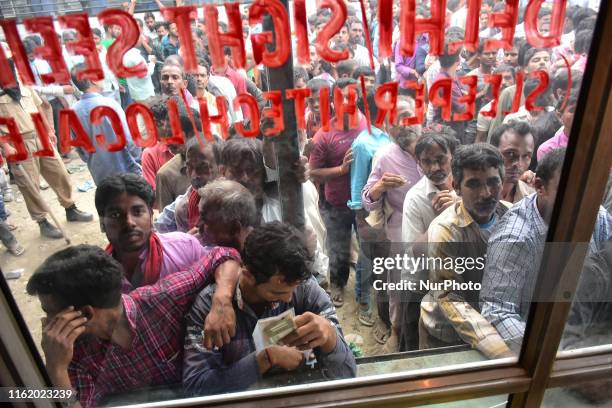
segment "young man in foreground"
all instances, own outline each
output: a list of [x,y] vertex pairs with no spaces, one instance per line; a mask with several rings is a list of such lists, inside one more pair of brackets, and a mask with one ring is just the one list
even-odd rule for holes
[[[336,313],[328,295],[317,283],[310,270],[309,253],[302,234],[293,227],[279,222],[272,222],[254,228],[242,243],[244,263],[233,298],[233,307],[236,314],[236,333],[228,344],[219,349],[204,347],[202,324],[211,313],[211,300],[215,290],[214,285],[201,292],[187,318],[183,372],[183,384],[190,394],[212,394],[247,389],[275,366],[290,371],[297,369],[303,364],[303,350],[312,349],[327,376],[332,378],[353,377],[356,373],[356,365],[353,355],[343,337]],[[296,331],[280,340],[284,345],[273,345],[256,352],[252,334],[259,319],[276,316],[294,307]],[[237,232],[237,238],[244,237],[243,233]]]
[[[235,287],[240,258],[234,249],[217,247],[186,271],[178,272],[158,281],[155,285],[141,287],[128,294],[121,294],[123,272],[121,265],[102,249],[91,245],[79,245],[66,248],[49,257],[35,272],[27,284],[27,293],[38,296],[46,316],[42,321],[42,347],[45,355],[47,371],[54,386],[74,390],[78,401],[75,406],[98,406],[106,396],[150,386],[170,386],[181,382],[182,364],[183,318],[196,295],[214,279],[218,285],[212,299],[212,320],[229,322],[226,328],[233,326],[234,318],[228,306]],[[230,336],[233,330],[210,330],[211,325],[205,329],[211,334],[221,338]]]

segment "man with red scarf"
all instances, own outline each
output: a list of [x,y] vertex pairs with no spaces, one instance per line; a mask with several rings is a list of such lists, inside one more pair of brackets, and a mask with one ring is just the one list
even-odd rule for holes
[[186,151],[186,171],[191,184],[185,195],[180,197],[176,200],[175,219],[178,231],[190,232],[195,233],[200,216],[199,207],[200,197],[198,190],[218,177],[219,173],[218,164],[221,152],[221,142],[205,142],[201,147],[199,141],[195,138],[187,142]]
[[101,227],[110,242],[106,250],[123,266],[125,277],[122,290],[125,294],[140,286],[153,284],[164,277],[187,268],[201,259],[209,250],[202,247],[197,239],[191,235],[180,232],[159,234],[152,230],[153,223],[152,210],[154,199],[154,193],[151,187],[143,177],[134,174],[122,173],[106,178],[97,188],[95,198],[96,208],[100,218]]

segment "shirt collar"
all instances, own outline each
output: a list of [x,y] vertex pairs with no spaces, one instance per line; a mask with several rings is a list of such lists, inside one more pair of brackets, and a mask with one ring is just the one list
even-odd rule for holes
[[430,179],[425,176],[422,177],[425,179],[425,195],[430,201],[433,196],[434,195],[440,191]]
[[131,296],[122,293],[122,301],[125,315],[133,332],[136,332],[137,325],[137,321],[140,319],[140,315],[139,310],[134,300]]
[[461,201],[457,204],[455,204],[457,218],[456,219],[456,225],[459,227],[464,228],[475,222],[469,213],[469,211],[465,207],[463,201]]
[[527,197],[529,201],[528,205],[531,207],[531,211],[530,211],[533,215],[532,219],[536,230],[538,234],[542,235],[546,234],[548,227],[546,223],[542,217],[537,206],[537,193],[533,193]]

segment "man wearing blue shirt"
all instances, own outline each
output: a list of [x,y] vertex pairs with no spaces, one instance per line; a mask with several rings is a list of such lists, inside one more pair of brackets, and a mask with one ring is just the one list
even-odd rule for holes
[[[361,197],[362,190],[368,179],[371,171],[373,158],[380,147],[387,145],[391,141],[388,135],[380,129],[372,126],[371,133],[366,129],[359,134],[352,144],[353,161],[350,170],[350,188],[351,198],[347,203],[348,207],[355,211],[355,227],[360,246],[360,252],[356,267],[356,284],[355,289],[357,301],[360,305],[358,312],[358,320],[366,326],[373,326],[373,319],[370,304],[370,287],[371,265],[366,269],[364,257],[364,252],[371,256],[371,242],[377,242],[384,241],[384,230],[379,230],[380,234],[376,235],[376,231],[367,224],[365,220],[367,213],[363,208]],[[368,93],[367,100],[371,121],[374,122],[378,112],[374,99],[374,93]],[[358,101],[359,109],[365,113],[364,99],[363,95]]]
[[[83,93],[81,100],[75,104],[73,108],[95,149],[93,153],[86,152],[81,148],[76,148],[82,160],[86,162],[95,184],[99,185],[105,178],[120,173],[133,173],[138,175],[142,174],[140,163],[141,150],[133,143],[124,112],[120,105],[113,99],[102,96],[102,81],[95,81],[77,78],[76,73],[86,68],[84,64],[77,64],[72,71],[72,81]],[[112,124],[108,118],[104,118],[97,124],[93,124],[90,118],[91,111],[100,106],[108,106],[115,111],[120,120],[126,140],[126,147],[116,152],[111,152],[99,145],[95,136],[102,133],[108,145],[116,143],[118,139]]]

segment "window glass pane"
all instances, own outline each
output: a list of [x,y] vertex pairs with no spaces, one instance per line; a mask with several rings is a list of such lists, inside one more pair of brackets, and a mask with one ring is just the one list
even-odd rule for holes
[[559,407],[563,406],[580,408],[593,407],[608,407],[612,406],[612,394],[610,394],[610,384],[608,380],[599,380],[586,383],[581,383],[570,387],[554,388],[546,390],[542,404],[542,407]]
[[469,408],[473,407],[482,408],[499,408],[504,407],[507,403],[508,395],[497,395],[495,396],[487,397],[467,400],[461,401],[447,402],[439,404],[432,404],[426,405],[427,407],[446,408]]
[[[358,1],[347,1],[347,21],[326,44],[315,45],[334,17],[344,11],[317,8],[315,0],[306,0],[307,38],[293,20],[295,3],[289,2],[289,25],[275,30],[291,49],[292,66],[275,69],[264,66],[278,65],[265,33],[278,20],[248,23],[249,2],[242,2],[239,15],[218,7],[218,30],[242,30],[246,67],[239,68],[242,50],[221,46],[209,31],[214,22],[201,20],[204,4],[222,4],[218,1],[176,2],[198,6],[198,19],[191,28],[197,70],[188,74],[189,28],[163,21],[158,1],[108,2],[2,2],[0,19],[18,17],[17,30],[27,55],[22,59],[10,31],[1,34],[13,77],[28,78],[29,66],[36,85],[4,84],[0,96],[0,131],[4,136],[16,128],[20,134],[3,148],[4,159],[25,149],[27,159],[0,172],[4,214],[0,205],[0,237],[9,251],[0,255],[0,266],[34,338],[56,385],[75,388],[83,405],[131,403],[314,383],[326,380],[479,366],[504,357],[515,358],[521,343],[564,155],[554,149],[567,145],[599,2],[569,0],[564,15],[557,16],[558,2],[546,1],[533,21],[525,21],[527,2],[522,0],[511,48],[488,50],[484,42],[503,38],[504,32],[487,24],[492,14],[505,12],[505,2],[483,0],[476,29],[466,26],[472,11],[459,1],[447,1],[447,10],[436,10],[431,1],[417,1],[416,17],[445,20],[442,54],[436,57],[434,33],[418,33],[413,44],[402,44],[399,2],[386,2],[392,13],[388,22],[374,0],[365,2],[366,25]],[[76,73],[85,71],[84,58],[71,54],[66,45],[76,40],[76,32],[55,26],[71,81],[61,78],[64,66],[50,64],[34,51],[46,40],[27,31],[22,19],[84,10],[92,17],[106,7],[122,7],[135,15],[140,32],[138,43],[117,62],[112,55],[124,34],[119,24],[103,26],[96,16],[89,19],[104,78],[99,81]],[[559,47],[536,49],[529,25],[543,33],[558,33]],[[479,33],[474,47],[449,45],[463,40],[469,30]],[[304,234],[289,227],[287,221],[304,219]],[[75,350],[59,347],[68,334]],[[32,156],[35,151],[51,150],[55,156]],[[537,87],[547,74],[549,86],[544,92]],[[118,69],[119,61],[139,75]],[[251,20],[259,20],[256,7],[251,9]],[[54,71],[56,85],[44,80]],[[610,239],[607,225],[599,240]],[[492,396],[482,406],[496,406]],[[283,108],[283,126],[276,113]],[[285,91],[282,101],[274,91]]]

